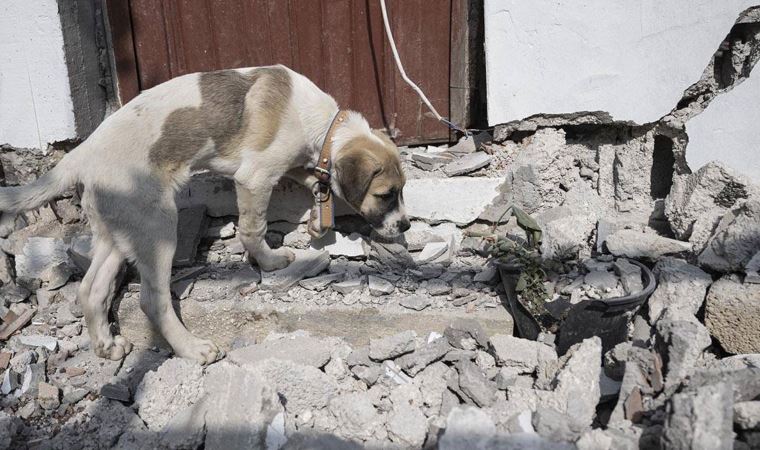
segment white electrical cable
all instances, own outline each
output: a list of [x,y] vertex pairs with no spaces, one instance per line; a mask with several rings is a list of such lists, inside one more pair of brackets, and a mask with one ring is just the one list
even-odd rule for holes
[[402,78],[409,86],[413,88],[420,98],[437,119],[450,127],[467,135],[469,134],[467,131],[455,125],[445,118],[440,115],[423,92],[407,75],[402,65],[390,27],[385,0],[380,0],[381,8],[385,31],[394,57],[395,62]]

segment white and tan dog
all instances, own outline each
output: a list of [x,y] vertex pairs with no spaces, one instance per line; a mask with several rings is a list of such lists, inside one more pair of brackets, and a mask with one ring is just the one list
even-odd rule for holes
[[[213,362],[222,354],[214,343],[193,336],[177,318],[170,299],[170,275],[176,244],[177,211],[174,192],[188,180],[193,170],[209,169],[234,178],[237,192],[240,238],[251,258],[265,271],[286,267],[294,258],[293,253],[285,248],[271,249],[265,241],[266,216],[271,193],[280,178],[286,175],[307,185],[316,180],[311,173],[331,124],[339,109],[334,99],[315,86],[309,79],[283,66],[271,66],[185,75],[148,89],[106,119],[88,139],[67,155],[55,168],[28,186],[0,188],[0,211],[12,213],[39,207],[78,182],[84,189],[82,204],[94,234],[92,263],[82,281],[77,300],[82,304],[94,352],[103,358],[120,359],[131,350],[131,344],[109,330],[108,313],[115,289],[114,279],[124,260],[134,261],[141,277],[140,306],[178,355],[205,363]],[[396,235],[408,229],[401,192],[405,182],[395,145],[381,134],[374,133],[360,114],[352,112],[331,132],[332,189],[383,235]]]

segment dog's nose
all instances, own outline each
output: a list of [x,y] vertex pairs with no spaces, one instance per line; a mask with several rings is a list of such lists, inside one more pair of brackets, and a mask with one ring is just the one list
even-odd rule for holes
[[398,227],[401,233],[405,232],[410,229],[411,225],[409,220],[405,218],[403,219],[398,221],[397,224]]

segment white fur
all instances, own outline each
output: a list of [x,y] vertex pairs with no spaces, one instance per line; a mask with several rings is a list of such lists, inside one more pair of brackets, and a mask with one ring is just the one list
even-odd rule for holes
[[[146,91],[106,119],[88,139],[63,159],[56,168],[29,186],[0,189],[0,211],[14,211],[38,207],[76,182],[84,185],[82,207],[88,216],[94,235],[93,261],[81,284],[79,298],[84,310],[94,351],[101,356],[118,360],[131,350],[131,345],[122,337],[111,334],[107,316],[115,290],[114,279],[124,260],[134,260],[141,275],[141,307],[178,355],[206,363],[214,361],[222,354],[213,343],[193,336],[178,319],[171,305],[169,283],[176,242],[177,213],[174,198],[175,190],[190,177],[190,170],[211,169],[233,177],[236,183],[238,197],[240,238],[248,252],[265,271],[285,267],[293,258],[292,252],[283,248],[272,250],[266,242],[266,212],[273,187],[286,174],[308,185],[314,181],[308,170],[314,166],[328,129],[338,110],[337,103],[305,77],[286,68],[291,78],[292,94],[273,141],[266,149],[241,149],[239,157],[224,157],[217,154],[210,138],[179,173],[161,172],[161,168],[151,163],[149,151],[161,136],[168,116],[180,108],[201,107],[200,74],[181,76]],[[365,119],[352,111],[334,133],[333,158],[349,140],[362,135],[383,142],[374,135]],[[390,234],[404,215],[403,206],[387,216],[382,228]],[[255,129],[256,123],[243,124],[242,136]],[[251,68],[237,69],[246,74]]]

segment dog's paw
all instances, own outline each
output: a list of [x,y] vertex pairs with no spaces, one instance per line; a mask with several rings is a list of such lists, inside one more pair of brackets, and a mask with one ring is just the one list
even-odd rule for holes
[[93,348],[95,354],[100,357],[112,360],[121,360],[132,351],[132,344],[122,336],[117,335],[106,341],[96,343]]
[[203,365],[208,365],[224,357],[224,352],[220,349],[211,341],[197,338],[193,338],[192,340],[184,344],[180,347],[174,349],[177,356],[189,359],[194,360]]
[[295,260],[295,254],[287,248],[282,247],[272,251],[270,255],[258,259],[257,262],[260,268],[265,271],[271,271],[285,268],[286,267]]

